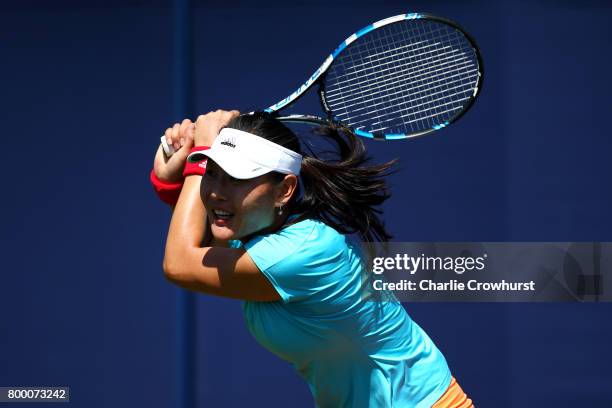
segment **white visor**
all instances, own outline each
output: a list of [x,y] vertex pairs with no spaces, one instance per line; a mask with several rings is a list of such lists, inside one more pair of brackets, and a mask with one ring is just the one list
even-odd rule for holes
[[223,128],[214,141],[210,149],[191,153],[188,157],[189,162],[197,162],[207,157],[215,161],[229,175],[237,179],[250,179],[274,171],[285,174],[299,175],[302,159],[301,155],[284,147],[256,135],[232,128]]

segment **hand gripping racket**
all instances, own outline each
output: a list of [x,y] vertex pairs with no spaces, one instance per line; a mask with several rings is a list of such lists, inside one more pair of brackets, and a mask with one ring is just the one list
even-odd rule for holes
[[[472,105],[482,86],[483,74],[482,60],[477,45],[470,35],[451,20],[427,14],[414,13],[394,16],[373,23],[353,34],[340,44],[306,82],[288,96],[265,110],[277,114],[279,120],[290,122],[305,122],[317,125],[335,122],[350,128],[359,136],[383,140],[405,139],[422,135],[444,128],[460,118]],[[316,84],[325,118],[309,115],[280,115],[282,111],[287,109]],[[168,146],[162,136],[162,144],[167,155],[173,153],[172,146]]]

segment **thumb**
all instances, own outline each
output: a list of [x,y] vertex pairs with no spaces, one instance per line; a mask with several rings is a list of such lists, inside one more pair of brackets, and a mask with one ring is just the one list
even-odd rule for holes
[[193,143],[193,141],[195,137],[195,132],[196,124],[194,123],[192,123],[187,129],[185,133],[185,139],[186,141],[189,140]]
[[185,143],[171,156],[169,160],[172,161],[184,162],[187,158],[193,146],[193,139],[189,140],[190,139],[185,139]]
[[184,138],[181,139],[182,145],[175,153],[173,156],[178,155],[181,159],[182,162],[186,159],[194,145],[195,124],[193,124],[184,132]]

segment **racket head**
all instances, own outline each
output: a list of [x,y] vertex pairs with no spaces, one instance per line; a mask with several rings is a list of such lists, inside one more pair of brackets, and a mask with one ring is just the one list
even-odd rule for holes
[[337,47],[323,65],[326,69],[318,79],[321,104],[328,118],[351,128],[360,136],[388,140],[410,138],[430,133],[443,128],[456,121],[472,106],[482,87],[483,75],[483,65],[478,46],[472,37],[456,23],[451,20],[429,14],[414,13],[395,16],[374,23],[353,34]]

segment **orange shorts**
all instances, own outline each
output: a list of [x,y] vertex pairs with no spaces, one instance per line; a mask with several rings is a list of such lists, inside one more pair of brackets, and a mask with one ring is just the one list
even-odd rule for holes
[[445,392],[440,398],[431,408],[474,408],[471,398],[470,400],[459,385],[454,377],[452,377],[451,382],[448,388]]

